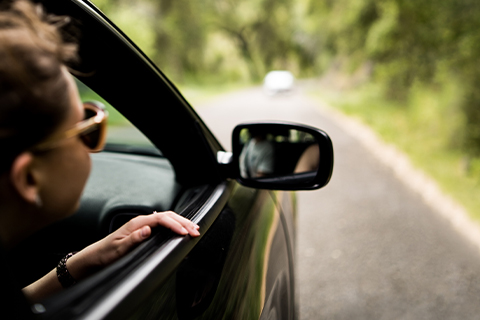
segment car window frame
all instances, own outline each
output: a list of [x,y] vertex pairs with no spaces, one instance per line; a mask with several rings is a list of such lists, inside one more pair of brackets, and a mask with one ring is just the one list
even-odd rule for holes
[[118,110],[152,142],[173,165],[178,182],[183,185],[190,186],[221,182],[224,178],[216,159],[217,152],[224,149],[178,90],[140,49],[97,8],[90,2],[82,0],[44,0],[47,11],[55,14],[71,16],[78,26],[81,35],[79,45],[80,63],[74,67],[76,77]]

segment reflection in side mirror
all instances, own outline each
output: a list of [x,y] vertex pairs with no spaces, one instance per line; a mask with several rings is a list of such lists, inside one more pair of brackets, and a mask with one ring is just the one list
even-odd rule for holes
[[293,129],[289,130],[283,130],[279,132],[270,132],[262,127],[258,127],[249,129],[245,128],[240,132],[242,149],[239,160],[240,170],[240,174],[242,178],[256,178],[269,177],[309,171],[316,171],[319,165],[319,149],[314,137],[310,134]]
[[318,169],[320,161],[320,151],[318,143],[313,143],[306,148],[299,157],[295,168],[294,173],[300,173],[314,171]]
[[333,150],[331,142],[327,134],[320,130],[302,125],[281,123],[243,124],[236,127],[233,136],[232,144],[234,148],[233,153],[234,160],[238,167],[238,177],[240,182],[245,185],[270,189],[296,190],[301,189],[316,189],[325,185],[330,178],[333,166]]

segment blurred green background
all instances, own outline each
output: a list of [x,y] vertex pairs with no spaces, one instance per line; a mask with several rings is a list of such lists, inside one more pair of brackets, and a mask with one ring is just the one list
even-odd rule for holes
[[316,79],[316,85],[311,94],[350,115],[358,118],[378,132],[388,142],[393,143],[409,155],[413,162],[437,180],[443,189],[464,205],[476,219],[480,218],[480,92],[477,88],[480,78],[480,66],[477,61],[480,53],[480,0],[209,0],[92,0],[95,4],[135,42],[185,94],[193,104],[206,96],[241,86],[260,83],[267,71],[278,69],[290,70],[297,78]]

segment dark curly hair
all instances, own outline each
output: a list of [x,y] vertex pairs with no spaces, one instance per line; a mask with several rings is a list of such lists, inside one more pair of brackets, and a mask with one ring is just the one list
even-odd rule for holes
[[25,0],[17,0],[7,4],[3,3],[0,9],[0,148],[0,173],[8,171],[12,162],[17,155],[39,143],[51,134],[67,116],[70,104],[68,90],[68,85],[62,70],[67,62],[76,60],[77,46],[73,43],[66,43],[62,38],[59,28],[68,22],[68,17],[60,17],[45,14],[41,6]]

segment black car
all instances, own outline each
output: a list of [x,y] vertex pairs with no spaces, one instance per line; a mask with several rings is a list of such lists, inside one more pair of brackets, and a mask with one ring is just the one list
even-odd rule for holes
[[[147,144],[110,142],[103,152],[92,155],[93,170],[76,214],[41,231],[23,243],[4,264],[14,264],[14,275],[2,273],[2,277],[14,277],[20,286],[28,284],[51,270],[66,253],[80,249],[102,238],[135,216],[158,211],[173,210],[200,225],[201,237],[177,236],[162,228],[156,229],[150,238],[114,264],[59,294],[31,306],[32,317],[49,319],[295,319],[294,270],[295,246],[295,198],[292,192],[267,190],[304,190],[321,188],[329,182],[333,166],[333,149],[328,135],[319,129],[288,123],[255,123],[239,125],[232,133],[233,153],[226,152],[176,88],[142,52],[90,2],[81,0],[44,0],[43,4],[49,13],[70,16],[74,22],[66,34],[78,39],[81,61],[75,68],[81,91],[89,88],[124,116],[146,137]],[[298,164],[307,157],[314,166],[301,169]],[[2,315],[11,311],[20,314],[12,305],[2,306]],[[2,294],[7,294],[11,288],[2,285]],[[313,157],[306,151],[313,148],[318,151]],[[257,148],[250,154],[248,148]]]

